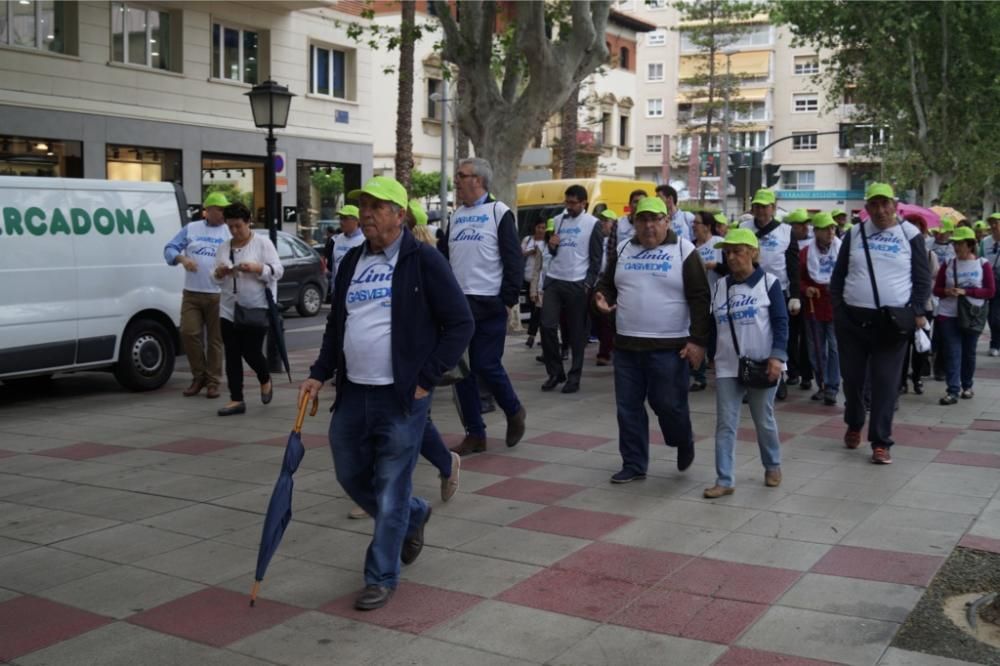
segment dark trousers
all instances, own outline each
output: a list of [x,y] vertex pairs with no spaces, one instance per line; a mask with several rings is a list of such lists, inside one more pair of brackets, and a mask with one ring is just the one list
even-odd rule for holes
[[961,390],[973,389],[973,377],[976,366],[976,346],[980,333],[962,331],[959,326],[957,317],[939,317],[935,323],[942,335],[941,352],[944,362],[948,394],[958,395]]
[[530,313],[527,331],[528,338],[534,338],[538,332],[541,315],[541,309],[531,300],[530,293],[530,282],[525,281],[523,287]]
[[1000,349],[1000,288],[997,295],[989,301],[988,320],[990,331],[990,338],[989,349]]
[[850,430],[861,431],[865,423],[866,414],[864,398],[866,374],[871,384],[871,414],[868,433],[868,439],[874,446],[891,447],[893,443],[891,436],[894,412],[899,389],[899,380],[904,362],[907,345],[907,339],[901,337],[889,339],[879,334],[875,320],[878,313],[874,310],[853,309],[854,314],[849,314],[845,306],[835,311],[835,325],[844,393],[846,398],[844,420]]
[[569,343],[572,354],[571,366],[568,375],[568,382],[578,384],[582,375],[583,359],[589,329],[587,311],[587,290],[583,282],[570,282],[547,277],[544,293],[541,323],[542,333],[543,353],[547,372],[550,377],[560,377],[566,375],[561,358],[558,335],[560,314],[564,312],[566,317],[566,329],[563,344]]
[[800,309],[799,314],[789,317],[788,360],[788,376],[793,377],[799,377],[804,381],[810,381],[814,378],[809,356],[809,350],[807,344],[807,332],[805,326],[804,312]]
[[597,354],[598,359],[610,359],[612,354],[615,332],[615,323],[614,314],[609,315],[598,315],[594,317],[594,322],[599,343],[599,348]]
[[270,379],[267,363],[262,350],[265,336],[267,332],[266,328],[249,328],[237,327],[229,320],[221,318],[221,330],[225,353],[225,367],[231,401],[241,402],[244,400],[243,391],[244,376],[242,363],[244,359],[255,372],[260,383],[267,383]]
[[428,417],[423,433],[421,442],[420,455],[437,468],[441,476],[446,478],[451,476],[452,470],[452,460],[451,453],[430,417],[430,412],[428,408]]
[[681,447],[694,444],[688,400],[689,364],[676,350],[639,352],[617,349],[614,370],[617,417],[619,428],[619,447],[624,469],[646,474],[649,460],[649,429],[646,400],[657,417],[664,440],[668,446]]
[[487,385],[496,402],[509,417],[520,411],[521,405],[502,364],[502,360],[507,323],[506,311],[499,314],[476,320],[474,333],[468,348],[471,374],[456,385],[457,394],[464,417],[467,433],[479,437],[485,437],[485,426],[481,415],[482,405],[478,383],[479,378]]

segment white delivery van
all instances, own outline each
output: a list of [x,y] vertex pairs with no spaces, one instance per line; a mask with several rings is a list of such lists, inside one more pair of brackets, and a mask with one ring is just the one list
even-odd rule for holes
[[185,222],[186,202],[181,189],[170,183],[144,183],[82,179],[0,177],[0,381],[62,372],[111,368],[119,382],[131,390],[152,390],[169,380],[180,345],[178,330],[184,276],[181,268],[166,265],[162,249]]

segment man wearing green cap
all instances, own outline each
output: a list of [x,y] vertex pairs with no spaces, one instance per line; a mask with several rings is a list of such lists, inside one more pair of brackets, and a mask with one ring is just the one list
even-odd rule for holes
[[472,336],[473,322],[469,306],[445,258],[435,247],[417,241],[404,225],[408,201],[406,190],[394,179],[378,176],[347,196],[359,199],[359,214],[365,243],[348,251],[339,265],[335,283],[334,300],[318,356],[300,390],[299,399],[316,398],[324,382],[336,375],[336,395],[329,433],[337,480],[355,503],[374,518],[374,532],[365,560],[365,588],[354,603],[358,610],[372,610],[386,605],[398,584],[401,564],[411,564],[420,554],[431,509],[425,500],[412,496],[412,476],[426,428],[432,390],[448,369],[455,366]]
[[[342,231],[334,237],[333,260],[330,273],[335,277],[339,265],[349,250],[364,243],[365,237],[359,227],[359,208],[354,205],[344,205],[339,212],[339,217]],[[331,281],[331,293],[332,291],[332,279]]]
[[939,265],[943,265],[955,257],[955,253],[954,247],[950,242],[950,236],[954,231],[956,226],[954,221],[950,218],[943,218],[939,230],[935,235],[935,241],[930,250],[938,257]]
[[[798,370],[800,389],[808,391],[812,388],[813,372],[809,347],[806,337],[807,330],[804,311],[800,308],[798,313],[789,317],[789,356],[794,360],[789,364]],[[813,233],[810,214],[805,208],[798,208],[784,217],[783,222],[790,225],[792,238],[800,249],[812,241]],[[799,262],[800,292],[802,275],[801,268],[801,262]]]
[[856,226],[844,238],[830,284],[844,392],[846,400],[844,418],[847,428],[843,441],[849,450],[859,447],[866,416],[864,397],[866,381],[870,382],[871,396],[868,438],[872,447],[872,463],[891,464],[892,423],[908,342],[916,328],[927,325],[924,308],[931,291],[931,278],[923,236],[915,225],[897,217],[894,193],[890,184],[871,183],[866,190],[866,209],[870,219]]
[[989,235],[983,238],[980,244],[980,256],[990,263],[993,270],[994,277],[997,282],[994,298],[989,301],[988,320],[990,331],[989,356],[994,357],[1000,357],[1000,212],[994,212],[988,217]]
[[205,387],[208,399],[218,398],[222,370],[223,348],[220,318],[220,287],[212,278],[218,248],[231,237],[223,215],[223,209],[231,203],[221,192],[212,192],[204,200],[205,219],[186,224],[164,248],[164,258],[169,265],[182,265],[185,270],[185,283],[182,299],[180,322],[181,341],[192,373],[192,383],[182,394],[187,397],[195,396]]

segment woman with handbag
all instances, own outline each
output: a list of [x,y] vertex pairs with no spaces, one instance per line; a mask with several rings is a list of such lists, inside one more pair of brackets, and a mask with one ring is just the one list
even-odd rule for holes
[[960,226],[953,233],[950,240],[955,249],[955,258],[948,261],[938,271],[933,291],[940,299],[936,325],[942,337],[941,350],[944,356],[947,385],[947,394],[938,401],[942,405],[953,405],[961,398],[970,400],[973,396],[973,379],[976,363],[975,353],[977,341],[985,327],[987,302],[995,295],[995,281],[990,263],[977,257],[978,242],[972,229]]
[[780,282],[756,264],[759,254],[758,238],[751,229],[738,228],[730,231],[718,246],[723,252],[730,273],[715,284],[712,302],[712,312],[718,331],[715,361],[717,422],[716,429],[716,484],[703,492],[704,497],[714,499],[734,493],[734,454],[743,398],[747,397],[756,432],[766,487],[777,487],[781,481],[780,441],[774,411],[776,389],[787,360],[788,314]]
[[273,387],[262,347],[268,328],[268,302],[266,289],[276,297],[277,283],[284,271],[276,249],[269,239],[255,233],[250,226],[251,212],[244,204],[234,203],[224,209],[225,222],[231,232],[231,238],[219,247],[213,279],[221,286],[220,312],[222,336],[224,345],[227,380],[231,401],[217,411],[219,416],[243,414],[246,410],[243,393],[243,359],[247,362],[256,373],[261,387],[261,402],[268,405],[273,396]]

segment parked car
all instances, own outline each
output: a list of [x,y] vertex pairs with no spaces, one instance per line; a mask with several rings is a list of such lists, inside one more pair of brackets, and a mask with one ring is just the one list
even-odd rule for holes
[[[278,285],[278,301],[283,310],[294,306],[302,317],[311,317],[318,314],[326,297],[327,282],[320,253],[292,234],[278,231],[278,254],[284,268],[284,274]],[[267,236],[267,230],[259,229],[255,232]]]

